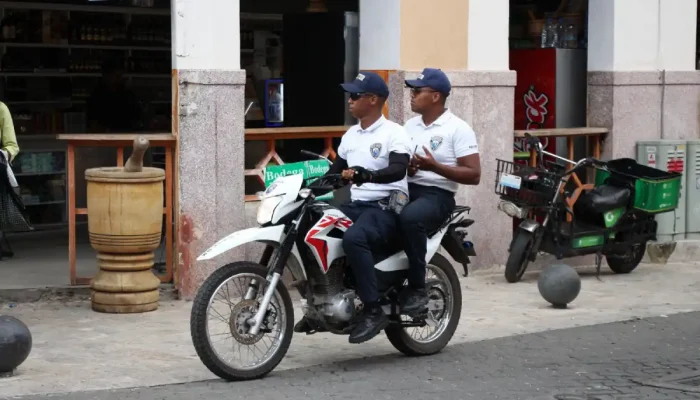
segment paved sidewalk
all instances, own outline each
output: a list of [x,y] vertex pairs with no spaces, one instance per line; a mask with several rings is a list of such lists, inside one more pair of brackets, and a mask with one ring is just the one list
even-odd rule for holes
[[[18,316],[29,325],[34,335],[34,350],[25,364],[20,368],[18,377],[0,380],[0,397],[36,394],[139,387],[189,382],[215,378],[196,357],[189,335],[189,313],[191,302],[164,302],[158,312],[138,315],[108,315],[91,312],[87,303],[58,304],[54,303],[21,304],[14,308],[0,307],[0,313]],[[569,310],[558,310],[548,307],[537,291],[535,270],[528,274],[522,283],[506,284],[501,271],[463,278],[464,308],[462,319],[451,345],[468,342],[542,331],[700,310],[700,263],[694,264],[644,265],[629,275],[610,275],[605,268],[600,282],[594,278],[595,268],[577,267],[583,278],[582,292]],[[275,372],[315,365],[333,363],[396,352],[382,335],[364,345],[349,345],[346,338],[327,334],[295,335],[289,353]]]

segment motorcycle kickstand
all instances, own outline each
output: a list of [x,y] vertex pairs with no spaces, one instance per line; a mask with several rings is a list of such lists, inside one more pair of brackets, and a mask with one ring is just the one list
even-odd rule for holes
[[597,252],[599,253],[596,253],[596,279],[600,280],[601,282],[600,275],[602,261],[602,257],[603,257],[601,252]]

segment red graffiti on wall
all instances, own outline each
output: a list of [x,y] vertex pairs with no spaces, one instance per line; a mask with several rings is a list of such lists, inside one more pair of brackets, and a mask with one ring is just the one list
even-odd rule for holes
[[544,126],[547,114],[548,114],[547,104],[549,103],[549,98],[545,93],[536,94],[534,85],[531,85],[523,97],[526,108],[525,113],[528,122],[526,128],[527,130],[538,129]]
[[179,234],[178,240],[179,264],[178,268],[179,284],[178,290],[182,297],[188,297],[194,293],[194,289],[191,274],[192,260],[190,244],[195,240],[194,229],[194,223],[191,217],[181,213],[180,219]]

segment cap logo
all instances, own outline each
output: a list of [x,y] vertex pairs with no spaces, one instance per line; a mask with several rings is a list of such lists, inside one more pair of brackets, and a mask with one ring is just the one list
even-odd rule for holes
[[356,78],[356,79],[360,81],[364,81],[365,77],[366,76],[362,74],[358,74]]
[[424,79],[424,75],[422,74],[420,74],[417,79],[420,80]]

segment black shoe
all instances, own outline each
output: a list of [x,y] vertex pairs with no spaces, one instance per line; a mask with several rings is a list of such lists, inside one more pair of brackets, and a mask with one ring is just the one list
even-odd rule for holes
[[306,317],[304,315],[300,321],[296,323],[293,329],[294,332],[299,333],[307,333],[311,331],[312,329]]
[[401,309],[401,313],[412,317],[424,313],[427,309],[428,302],[429,300],[425,289],[413,289],[407,288],[399,295],[399,301]]
[[377,306],[364,310],[362,314],[359,318],[349,337],[349,342],[354,344],[361,343],[371,340],[389,325],[389,320],[382,308]]

